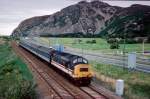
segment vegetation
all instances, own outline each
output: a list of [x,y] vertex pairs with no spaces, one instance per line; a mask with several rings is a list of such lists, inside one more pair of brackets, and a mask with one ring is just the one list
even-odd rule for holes
[[[89,38],[93,37],[92,34],[89,33],[86,35],[80,32],[76,32],[74,33],[61,34],[57,33],[50,34],[46,33],[39,35],[42,37],[61,37],[70,38],[75,37],[79,38],[86,37],[91,37]],[[56,35],[53,35],[54,34]]]
[[[44,43],[42,44],[50,45],[57,44],[55,43],[66,45],[64,46],[69,46],[75,48],[87,50],[98,51],[108,53],[120,51],[121,52],[123,50],[124,46],[124,44],[117,44],[117,46],[119,46],[119,49],[110,49],[110,45],[105,39],[97,38],[44,38],[46,37],[42,38],[44,37],[40,38],[40,40],[39,38],[35,40],[39,40],[38,41]],[[143,47],[142,43],[138,43],[136,44],[125,44],[125,51],[128,52],[134,52],[132,51],[141,52],[142,50],[142,45]],[[150,49],[150,45],[149,43],[145,43],[145,51],[149,51]],[[91,41],[94,40],[94,43],[89,43],[89,41]],[[79,43],[78,41],[83,41]]]
[[[116,80],[117,79],[123,79],[125,82],[125,91],[124,95],[126,99],[149,99],[150,97],[150,77],[149,79],[150,74],[143,73],[143,72],[132,71],[119,67],[110,65],[95,63],[97,62],[91,62],[92,66],[92,68],[94,71],[95,72],[99,74],[97,75],[104,75],[105,77],[109,77]],[[115,88],[115,85],[109,84],[105,80],[102,82],[106,84],[106,86],[110,86],[111,87],[107,87],[113,90],[114,92]],[[112,83],[111,81],[110,83]]]
[[88,40],[87,39],[86,43],[89,44],[87,43],[92,44],[96,43],[96,40],[90,40],[92,41]]
[[3,38],[6,41],[2,44],[0,44],[0,77],[0,99],[34,99],[36,95],[35,94],[35,84],[33,80],[33,78],[30,72],[27,67],[22,61],[20,58],[18,58],[12,50],[12,49],[7,39]]
[[[116,17],[111,19],[111,21],[107,21],[105,25],[107,26],[106,28],[102,30],[99,34],[100,36],[105,38],[107,35],[108,37],[113,36],[119,38],[124,38],[124,34],[126,38],[142,37],[146,37],[146,36],[150,35],[149,32],[150,31],[149,28],[150,24],[149,26],[149,14],[145,15],[144,12],[137,12],[135,13],[130,15],[130,14],[126,16],[123,17],[121,16]],[[108,31],[113,31],[112,33],[108,33]],[[140,27],[143,26],[143,28],[139,28],[140,25]]]
[[119,43],[117,39],[115,38],[111,38],[107,41],[110,45],[110,49],[119,49]]

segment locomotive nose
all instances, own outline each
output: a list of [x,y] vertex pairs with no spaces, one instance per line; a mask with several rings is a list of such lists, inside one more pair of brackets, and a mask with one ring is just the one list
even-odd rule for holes
[[80,64],[75,66],[75,71],[74,72],[77,77],[80,78],[84,77],[87,78],[89,77],[90,79],[92,76],[92,75],[88,64]]

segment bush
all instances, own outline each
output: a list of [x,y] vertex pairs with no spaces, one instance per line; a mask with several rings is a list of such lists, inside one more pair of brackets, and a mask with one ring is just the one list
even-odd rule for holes
[[25,79],[25,77],[23,75],[22,71],[18,70],[20,69],[16,67],[17,66],[11,65],[10,63],[8,64],[7,64],[1,67],[0,72],[0,98],[5,99],[31,99],[35,98],[36,94],[35,96],[35,90],[34,92],[35,86],[35,85],[32,80]]
[[91,43],[91,41],[86,41],[87,44]]
[[86,41],[86,43],[91,44],[95,44],[96,42],[96,40],[88,41],[90,40]]
[[119,47],[120,47],[118,42],[115,42],[110,44],[110,49],[119,49]]
[[13,71],[13,67],[9,65],[4,67],[3,67],[0,72],[1,75],[5,75],[7,73],[11,73]]
[[26,80],[22,78],[21,74],[17,74],[16,77],[14,74],[10,73],[9,74],[7,73],[8,74],[4,76],[2,80],[0,80],[0,87],[1,85],[0,90],[0,98],[5,99],[31,99],[35,98],[35,93],[34,89],[35,85],[32,85],[34,84],[30,81]]
[[108,44],[115,42],[117,42],[117,39],[115,38],[109,38],[107,39],[107,43],[110,43]]
[[119,43],[117,39],[118,38],[109,38],[107,41],[107,43],[111,44],[110,45],[110,49],[119,49],[120,45],[119,47]]
[[132,91],[137,94],[141,94],[145,96],[150,98],[150,85],[148,84],[141,83],[137,83],[135,84],[131,84]]
[[96,43],[96,40],[92,40],[91,43],[94,43],[92,44]]

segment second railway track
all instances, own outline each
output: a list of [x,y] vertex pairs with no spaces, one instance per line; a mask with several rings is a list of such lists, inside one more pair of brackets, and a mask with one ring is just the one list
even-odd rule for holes
[[98,92],[89,87],[80,87],[81,91],[82,89],[83,91],[91,96],[91,98],[96,99],[105,99],[107,98]]

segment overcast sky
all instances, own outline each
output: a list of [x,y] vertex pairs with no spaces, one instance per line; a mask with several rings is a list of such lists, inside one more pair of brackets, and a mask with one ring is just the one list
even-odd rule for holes
[[[62,9],[63,8],[76,3],[81,0],[0,0],[0,35],[10,35],[15,28],[17,27],[20,22],[27,18],[29,18],[35,16],[48,15],[58,11]],[[111,5],[115,5],[125,7],[127,7],[133,4],[139,4],[150,5],[150,1],[135,1],[131,0],[133,1],[103,1],[109,3]]]

